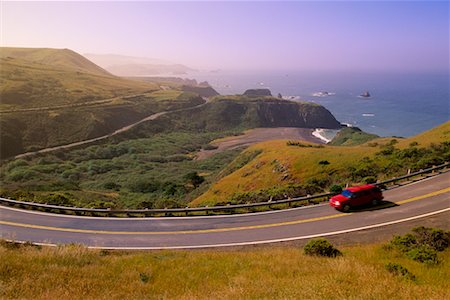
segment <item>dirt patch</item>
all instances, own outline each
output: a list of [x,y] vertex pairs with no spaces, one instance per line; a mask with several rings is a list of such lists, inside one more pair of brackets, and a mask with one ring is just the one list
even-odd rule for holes
[[320,144],[324,144],[324,142],[311,134],[315,129],[306,128],[284,127],[277,128],[258,128],[245,131],[243,135],[233,136],[211,142],[211,145],[218,148],[211,150],[202,150],[197,153],[196,159],[199,160],[208,158],[215,154],[226,150],[230,150],[239,148],[243,148],[256,143],[272,140],[278,140],[282,139],[289,140],[298,140]]

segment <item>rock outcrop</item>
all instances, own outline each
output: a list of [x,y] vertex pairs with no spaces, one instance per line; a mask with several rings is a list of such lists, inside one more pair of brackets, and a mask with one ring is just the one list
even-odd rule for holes
[[202,83],[197,86],[187,85],[183,85],[181,89],[186,92],[191,92],[196,93],[202,97],[211,97],[219,95],[219,93],[210,86],[203,83]]
[[245,91],[243,95],[252,97],[265,96],[272,96],[271,91],[268,89],[249,89]]

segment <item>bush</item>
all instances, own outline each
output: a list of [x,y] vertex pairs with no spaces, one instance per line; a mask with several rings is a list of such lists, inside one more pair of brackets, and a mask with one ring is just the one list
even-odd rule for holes
[[401,251],[402,252],[406,252],[410,250],[417,245],[417,241],[415,236],[411,234],[407,234],[403,236],[394,236],[394,238],[390,241],[389,245]]
[[54,194],[52,193],[42,198],[42,201],[44,201],[48,204],[54,205],[65,206],[73,206],[74,204],[73,200],[63,195],[59,194]]
[[369,184],[376,183],[377,179],[375,176],[368,176],[364,178],[363,177],[363,182],[367,184]]
[[138,179],[138,180],[129,184],[128,187],[132,192],[139,193],[151,193],[157,191],[160,187],[160,182],[154,180],[150,180]]
[[404,267],[399,264],[395,263],[389,263],[385,265],[385,269],[392,274],[397,276],[401,276],[411,280],[415,280],[415,276]]
[[110,182],[112,181],[108,182],[107,182],[103,184],[103,187],[106,189],[112,190],[119,191],[121,187],[121,185],[114,182]]
[[437,251],[442,251],[449,247],[450,243],[450,232],[446,232],[442,230],[420,226],[415,228],[412,231],[414,232],[418,244],[426,245]]
[[315,256],[334,257],[342,255],[342,253],[326,240],[324,239],[316,239],[308,242],[304,247],[304,253],[307,255]]
[[150,275],[149,275],[146,273],[140,273],[139,276],[142,283],[148,283],[150,280]]
[[195,188],[199,186],[199,185],[205,181],[205,178],[202,176],[198,175],[198,173],[196,172],[190,172],[184,176],[184,178],[188,183],[192,184]]
[[331,163],[329,161],[325,160],[321,160],[320,162],[319,160],[319,165],[328,165]]
[[335,184],[330,187],[330,192],[337,194],[341,193],[343,189],[343,187],[341,185]]
[[423,263],[432,264],[437,264],[438,262],[437,253],[434,249],[429,246],[425,245],[420,245],[418,246],[413,248],[406,253],[407,256],[412,259]]

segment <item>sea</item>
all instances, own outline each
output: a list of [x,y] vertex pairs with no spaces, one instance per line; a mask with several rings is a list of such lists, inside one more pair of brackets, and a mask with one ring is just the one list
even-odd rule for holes
[[[189,74],[188,78],[193,78],[199,81],[206,81],[221,94],[242,94],[246,89],[259,88],[269,88],[275,97],[280,93],[283,97],[295,101],[305,101],[317,103],[327,108],[340,122],[355,126],[367,132],[383,136],[409,137],[430,129],[445,122],[450,119],[449,72],[435,73],[388,73],[378,72],[374,73],[364,72],[355,73],[337,72],[294,72],[290,71],[264,72],[216,71],[214,72],[201,72]],[[371,94],[370,98],[359,97],[365,90]]]

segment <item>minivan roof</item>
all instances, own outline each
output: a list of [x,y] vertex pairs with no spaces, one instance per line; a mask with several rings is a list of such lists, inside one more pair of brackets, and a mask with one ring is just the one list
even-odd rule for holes
[[351,187],[346,189],[350,191],[351,192],[357,192],[365,190],[369,190],[375,188],[376,186],[372,184],[365,184],[367,185],[363,185],[354,187]]

